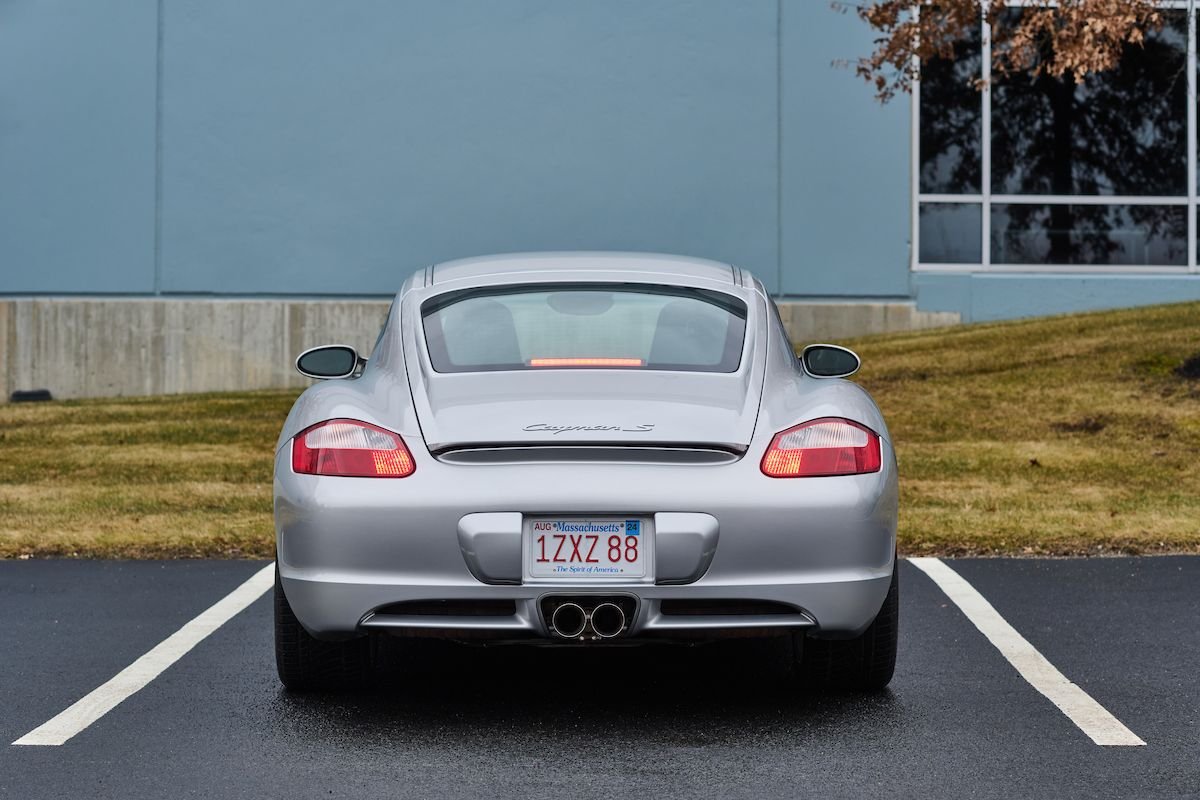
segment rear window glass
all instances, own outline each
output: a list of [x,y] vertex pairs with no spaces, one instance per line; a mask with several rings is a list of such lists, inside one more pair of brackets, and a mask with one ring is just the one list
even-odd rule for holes
[[469,290],[439,296],[425,303],[422,310],[426,340],[434,369],[440,372],[456,372],[569,368],[615,368],[713,372],[735,372],[739,365],[746,324],[746,304],[731,295],[699,289],[618,284],[537,286]]

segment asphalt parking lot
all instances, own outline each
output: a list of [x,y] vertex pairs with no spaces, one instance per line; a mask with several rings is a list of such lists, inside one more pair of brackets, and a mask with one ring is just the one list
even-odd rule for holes
[[273,673],[270,593],[251,603],[139,690],[60,746],[10,745],[96,689],[261,569],[262,562],[0,561],[0,738],[0,797],[572,797],[966,797],[1196,797],[1200,787],[1200,556],[1066,560],[947,560],[1026,641],[1146,745],[1102,747],[1029,683],[930,577],[911,563],[902,564],[901,660],[889,692],[874,697],[795,694],[777,647],[745,641],[695,648],[634,648],[583,651],[524,648],[466,649],[429,642],[414,651],[392,653],[387,681],[371,692],[342,696],[291,696],[282,692]]

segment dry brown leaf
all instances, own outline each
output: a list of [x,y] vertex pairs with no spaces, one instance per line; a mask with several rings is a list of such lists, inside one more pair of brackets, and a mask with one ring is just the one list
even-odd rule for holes
[[[873,54],[858,61],[855,72],[873,85],[880,100],[886,102],[898,92],[910,92],[921,60],[954,57],[954,45],[986,18],[991,30],[993,72],[998,75],[1024,73],[1083,81],[1088,74],[1110,70],[1118,63],[1126,45],[1142,46],[1147,31],[1162,29],[1162,0],[1039,0],[1025,6],[1021,14],[1012,14],[1007,0],[878,0],[858,6],[855,12],[878,33]],[[921,13],[912,13],[918,5]]]

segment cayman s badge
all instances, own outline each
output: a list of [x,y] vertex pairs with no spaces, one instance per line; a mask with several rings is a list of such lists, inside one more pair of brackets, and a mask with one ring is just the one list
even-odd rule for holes
[[554,425],[543,423],[535,423],[524,427],[523,430],[527,432],[546,432],[556,435],[563,433],[574,432],[649,432],[654,430],[654,424],[642,424],[630,427],[625,427],[617,425]]

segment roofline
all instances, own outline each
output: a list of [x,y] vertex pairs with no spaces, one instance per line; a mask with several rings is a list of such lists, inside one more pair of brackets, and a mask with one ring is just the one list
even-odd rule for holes
[[[721,282],[712,277],[714,271],[728,271],[728,279],[723,282],[733,286],[744,286],[738,268],[726,262],[688,256],[658,253],[626,251],[531,251],[478,256],[437,263],[427,269],[426,286],[460,280],[460,278],[438,279],[439,270],[445,272],[455,268],[492,267],[489,274],[505,275],[575,272],[592,272],[650,274],[693,277],[714,282]],[[570,262],[589,262],[595,262],[588,268],[573,266]],[[479,272],[464,277],[470,279],[482,277]]]

